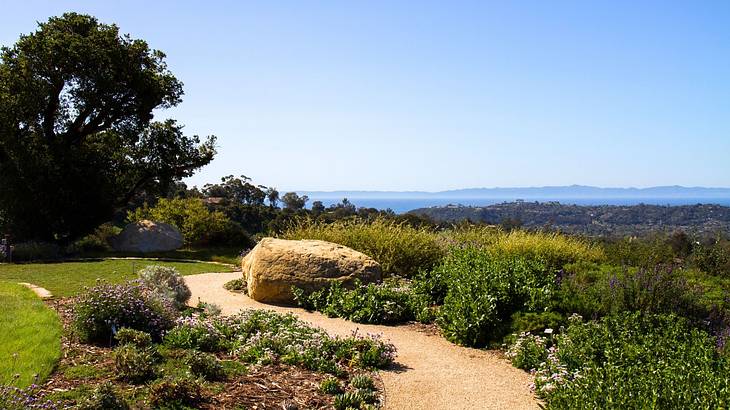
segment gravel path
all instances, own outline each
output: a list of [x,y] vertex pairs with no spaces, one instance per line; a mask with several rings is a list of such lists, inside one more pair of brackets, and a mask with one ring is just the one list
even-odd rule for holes
[[294,313],[304,320],[324,329],[333,335],[348,335],[356,328],[365,333],[382,333],[385,339],[389,339],[398,349],[397,365],[395,369],[381,372],[385,387],[386,409],[534,409],[538,407],[528,386],[532,379],[528,373],[512,367],[510,363],[493,352],[462,347],[452,344],[440,336],[422,332],[411,326],[387,326],[358,324],[337,318],[330,318],[315,312],[308,312],[302,309],[281,307],[259,303],[244,295],[230,292],[223,288],[223,283],[240,277],[241,272],[214,273],[184,276],[192,292],[191,303],[195,304],[200,300],[217,304],[225,314],[232,314],[246,308],[261,308]]

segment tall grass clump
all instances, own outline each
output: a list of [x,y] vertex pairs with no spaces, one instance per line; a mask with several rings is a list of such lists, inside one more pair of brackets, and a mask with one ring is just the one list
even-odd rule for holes
[[516,230],[505,232],[495,227],[473,227],[450,230],[443,234],[446,243],[451,245],[479,247],[487,250],[495,256],[518,257],[539,260],[551,269],[561,269],[564,265],[581,261],[596,262],[604,259],[604,254],[602,248],[582,239],[561,234],[548,232]]
[[306,220],[302,220],[292,226],[283,233],[282,237],[286,239],[317,239],[340,244],[364,253],[379,262],[384,272],[408,277],[412,277],[420,271],[430,269],[440,261],[444,254],[444,247],[436,234],[426,228],[415,228],[409,225],[379,218],[371,222],[365,222],[360,220],[342,221],[328,224]]

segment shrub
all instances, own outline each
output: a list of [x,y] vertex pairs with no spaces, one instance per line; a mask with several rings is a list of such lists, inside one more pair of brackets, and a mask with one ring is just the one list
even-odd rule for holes
[[91,392],[89,396],[79,403],[76,408],[80,410],[127,410],[130,408],[126,401],[116,392],[112,383],[107,382],[99,385]]
[[371,222],[355,221],[341,221],[328,224],[320,222],[302,221],[294,225],[284,232],[283,237],[287,239],[317,239],[337,243],[351,248],[370,256],[380,264],[384,272],[409,277],[413,276],[420,271],[430,269],[438,263],[444,254],[444,249],[438,241],[438,236],[425,228],[415,228],[405,224],[379,218]]
[[139,271],[140,283],[146,287],[156,292],[171,302],[178,309],[185,307],[191,296],[191,291],[176,268],[156,265],[149,265]]
[[412,293],[409,289],[394,282],[388,282],[381,284],[374,284],[362,285],[358,281],[352,290],[347,290],[338,282],[333,282],[330,286],[307,295],[302,289],[293,289],[298,304],[306,309],[319,311],[331,317],[341,317],[359,323],[384,323],[388,324],[405,322],[414,318],[414,314],[411,308],[411,301]]
[[362,374],[354,376],[350,381],[350,384],[353,388],[367,390],[375,390],[375,385],[372,377]]
[[608,316],[596,322],[583,323],[579,317],[573,318],[565,333],[555,337],[556,345],[549,349],[547,359],[538,369],[535,379],[536,392],[544,398],[548,408],[722,408],[730,399],[730,381],[727,377],[728,361],[715,351],[715,340],[703,331],[693,328],[683,319],[674,315],[650,315],[636,312]]
[[20,243],[14,245],[12,253],[12,260],[17,262],[26,261],[46,261],[59,259],[62,255],[61,248],[57,245],[52,243],[35,241],[29,241]]
[[155,206],[151,207],[147,204],[128,213],[127,219],[131,222],[147,219],[172,224],[180,230],[187,244],[198,245],[235,245],[245,247],[250,247],[252,243],[251,239],[239,225],[232,221],[223,213],[219,211],[210,211],[200,198],[160,198]]
[[218,352],[226,350],[230,347],[230,342],[224,333],[226,326],[223,320],[215,319],[207,319],[191,317],[178,319],[174,328],[169,331],[165,336],[163,341],[166,346],[174,348],[188,349],[192,349],[209,352]]
[[148,348],[141,349],[131,344],[116,347],[113,352],[113,356],[115,369],[119,376],[123,379],[133,383],[142,383],[154,377],[154,365],[157,359],[153,350]]
[[173,326],[176,313],[169,303],[155,294],[146,292],[144,288],[133,282],[115,285],[104,284],[88,289],[76,299],[73,308],[73,328],[82,341],[89,342],[110,342],[113,332],[124,327],[149,333],[154,340],[159,340],[165,330],[169,329]]
[[333,404],[335,409],[339,410],[358,409],[364,402],[363,395],[359,392],[347,392],[335,396],[334,402]]
[[448,282],[448,291],[440,308],[437,320],[445,336],[453,342],[469,346],[484,346],[490,341],[497,340],[507,332],[510,317],[514,312],[524,309],[533,311],[542,310],[548,305],[554,289],[554,276],[546,272],[546,266],[538,261],[516,257],[496,257],[488,252],[477,248],[454,249],[438,269]]
[[152,344],[152,339],[150,334],[145,332],[127,328],[122,328],[113,336],[119,344],[122,345],[129,344],[139,348],[143,348],[148,347]]
[[185,358],[185,362],[190,368],[192,373],[196,376],[202,377],[206,380],[213,381],[225,379],[225,373],[223,367],[215,356],[209,353],[193,351],[187,354]]
[[599,247],[581,239],[557,233],[541,232],[530,232],[522,230],[514,230],[506,232],[490,227],[472,227],[446,231],[445,238],[448,243],[462,247],[473,247],[489,250],[493,255],[505,257],[542,260],[548,270],[558,270],[567,264],[582,261],[598,262],[605,258],[603,250]]
[[694,247],[692,258],[692,263],[704,272],[712,275],[725,276],[730,275],[730,252],[719,244],[714,244],[709,246],[703,245],[698,245]]
[[551,311],[547,311],[545,312],[518,312],[512,315],[511,319],[512,325],[511,324],[512,331],[518,333],[543,331],[546,329],[559,329],[565,322],[565,317],[559,313]]
[[323,393],[333,395],[338,394],[343,392],[342,388],[337,378],[333,377],[328,377],[320,383],[320,386],[319,390]]
[[224,288],[230,291],[234,292],[238,292],[246,294],[247,292],[247,281],[243,278],[237,278],[239,279],[234,279],[225,283]]
[[172,408],[189,406],[194,407],[203,401],[202,388],[200,384],[195,380],[184,378],[168,378],[156,382],[151,385],[149,391],[149,400],[153,408]]
[[576,264],[567,267],[568,273],[563,276],[556,298],[556,307],[566,313],[576,313],[588,317],[598,317],[613,313],[628,311],[640,311],[650,313],[676,313],[696,319],[704,319],[708,310],[700,303],[701,295],[698,289],[689,285],[681,272],[669,266],[656,266],[652,269],[642,268],[620,268],[587,264]]
[[96,228],[94,232],[78,240],[71,245],[70,252],[102,252],[111,250],[111,240],[123,230],[110,223],[105,223]]
[[547,359],[547,352],[546,347],[549,341],[544,337],[533,335],[525,332],[521,334],[512,346],[507,350],[506,355],[515,367],[525,370],[535,369],[543,362]]
[[624,238],[606,243],[605,248],[607,256],[607,261],[613,265],[652,268],[659,264],[672,264],[676,256],[671,244],[666,237],[658,234],[643,238]]

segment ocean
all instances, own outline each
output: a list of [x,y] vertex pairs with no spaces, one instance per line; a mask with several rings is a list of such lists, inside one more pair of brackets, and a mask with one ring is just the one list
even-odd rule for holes
[[[680,205],[709,204],[716,204],[730,207],[730,198],[606,198],[473,198],[436,198],[358,198],[350,199],[350,202],[359,207],[364,207],[382,209],[390,209],[397,213],[404,213],[413,209],[454,204],[460,204],[466,206],[484,206],[506,202],[512,202],[518,199],[523,199],[527,202],[543,202],[556,201],[562,204],[589,205],[635,205],[642,204],[675,206]],[[322,201],[325,206],[339,203],[342,198],[335,199],[330,197],[322,197],[310,196],[308,206],[314,201]]]

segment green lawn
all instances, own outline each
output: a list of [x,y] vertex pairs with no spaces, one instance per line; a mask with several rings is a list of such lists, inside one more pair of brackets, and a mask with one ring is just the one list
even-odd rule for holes
[[41,381],[50,374],[59,360],[61,352],[61,323],[56,313],[48,307],[30,290],[18,284],[0,281],[0,344],[0,384],[10,384],[20,387],[24,387],[34,382],[36,374]]
[[28,282],[48,289],[54,296],[63,297],[72,296],[80,292],[86,286],[93,286],[99,278],[111,283],[117,283],[136,278],[139,270],[148,265],[161,265],[175,267],[184,275],[212,272],[228,272],[233,269],[229,266],[211,263],[191,262],[167,262],[151,260],[113,259],[73,262],[18,264],[0,264],[0,279],[15,282]]

